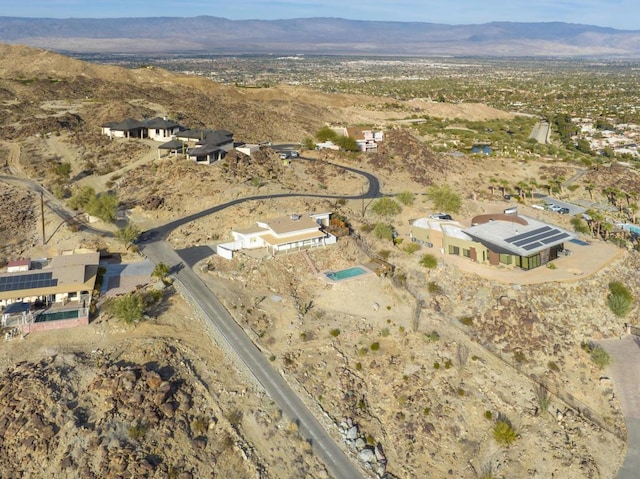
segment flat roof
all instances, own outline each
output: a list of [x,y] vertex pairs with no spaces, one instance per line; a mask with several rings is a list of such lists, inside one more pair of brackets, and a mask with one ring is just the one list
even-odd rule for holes
[[315,219],[308,215],[293,215],[289,216],[285,216],[264,221],[263,223],[267,225],[275,234],[279,235],[312,228],[319,229],[320,226]]
[[297,242],[311,239],[315,239],[325,237],[325,233],[319,230],[311,232],[295,235],[294,235],[283,238],[277,238],[270,234],[266,234],[261,236],[262,239],[271,246],[275,246]]
[[93,291],[97,275],[99,260],[99,252],[82,254],[57,256],[52,258],[49,266],[40,270],[0,274],[0,300],[4,300],[36,296],[40,296],[81,291]]
[[518,216],[525,220],[527,224],[522,224],[514,221],[496,220],[470,227],[462,231],[473,239],[482,243],[487,243],[493,246],[492,250],[527,257],[554,246],[559,245],[576,237],[574,234],[562,228],[552,225],[524,216]]

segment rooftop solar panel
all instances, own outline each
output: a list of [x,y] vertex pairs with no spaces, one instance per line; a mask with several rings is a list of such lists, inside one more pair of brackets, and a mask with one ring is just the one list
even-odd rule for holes
[[516,246],[522,246],[528,243],[536,241],[541,241],[547,238],[555,235],[559,233],[559,230],[553,228],[546,231],[540,233],[512,243]]
[[0,277],[0,292],[3,292],[41,288],[56,286],[59,280],[52,278],[52,272],[47,272],[45,273],[36,273],[21,275],[4,276]]
[[530,251],[536,248],[543,246],[543,244],[539,242],[534,242],[529,244],[528,243],[525,247],[524,245],[523,248],[525,251]]
[[561,232],[561,233],[551,237],[544,240],[542,240],[543,245],[548,245],[570,236],[568,233]]
[[549,226],[545,226],[540,228],[527,232],[516,235],[505,239],[506,242],[511,243],[522,240],[529,237],[536,235],[549,230],[553,228]]

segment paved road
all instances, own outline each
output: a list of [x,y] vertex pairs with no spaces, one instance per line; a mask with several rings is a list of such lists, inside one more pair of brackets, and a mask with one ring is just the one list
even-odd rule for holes
[[628,335],[620,340],[612,339],[597,342],[612,356],[614,361],[612,365],[607,368],[614,382],[615,388],[627,426],[627,443],[628,447],[626,456],[621,468],[618,472],[616,479],[637,479],[640,475],[640,338]]
[[[243,330],[235,321],[216,297],[190,267],[175,268],[174,278],[181,283],[193,303],[199,305],[205,317],[216,329],[224,339],[287,417],[298,424],[300,433],[311,445],[313,450],[324,463],[331,474],[338,479],[355,479],[363,477],[356,465],[345,454],[299,398],[296,393],[274,369],[268,360],[257,348]],[[156,264],[160,262],[173,266],[181,264],[181,258],[165,241],[157,240],[142,246],[144,254]]]
[[549,139],[551,130],[549,122],[543,121],[539,121],[535,125],[529,138],[535,139],[539,144],[545,144],[549,143]]

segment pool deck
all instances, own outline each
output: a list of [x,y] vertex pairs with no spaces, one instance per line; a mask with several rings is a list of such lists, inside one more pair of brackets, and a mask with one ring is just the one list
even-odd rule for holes
[[[342,283],[354,280],[376,274],[371,270],[362,264],[358,264],[348,268],[344,268],[336,271],[332,270],[326,270],[319,273],[318,276],[321,279],[330,284]],[[365,272],[350,277],[336,280],[331,278],[326,275],[329,273],[335,273],[353,268],[360,268]]]

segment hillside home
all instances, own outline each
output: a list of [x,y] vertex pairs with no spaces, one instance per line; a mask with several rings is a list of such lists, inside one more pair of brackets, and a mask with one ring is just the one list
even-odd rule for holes
[[112,138],[149,138],[156,141],[168,141],[178,132],[183,128],[179,124],[170,120],[166,117],[163,118],[157,117],[152,119],[144,119],[140,121],[129,118],[121,122],[108,122],[102,125],[101,129],[101,133]]
[[295,214],[257,222],[255,226],[245,229],[232,231],[233,242],[217,245],[217,254],[224,258],[231,259],[235,250],[265,248],[273,255],[279,252],[322,246],[333,244],[337,241],[336,237],[328,233],[324,229],[329,223],[331,213],[320,213],[316,214]]
[[145,126],[147,130],[147,137],[153,140],[165,142],[172,139],[182,128],[179,124],[170,120],[166,117],[161,118],[157,117],[149,120],[143,120],[142,122]]
[[194,147],[188,148],[186,154],[188,158],[199,163],[210,164],[221,159],[230,151],[234,148],[233,133],[226,130],[195,129],[191,130],[185,130],[176,134],[176,140],[187,142],[191,144],[195,143]]
[[472,219],[472,226],[464,229],[456,222],[435,220],[422,218],[413,222],[411,229],[412,240],[425,243],[429,243],[447,253],[464,256],[475,262],[499,266],[516,267],[527,270],[544,265],[557,258],[564,249],[564,243],[575,238],[574,234],[561,228],[524,216],[520,216],[516,213],[479,215]]
[[378,143],[382,142],[384,138],[384,135],[382,131],[377,131],[369,128],[359,127],[334,127],[330,128],[338,135],[345,136],[355,139],[358,145],[359,151],[376,151],[378,147]]
[[99,253],[91,253],[57,256],[47,260],[30,260],[29,269],[4,273],[0,273],[0,307],[2,315],[2,327],[10,326],[22,328],[23,332],[74,326],[81,324],[88,324],[89,311],[98,271]]

